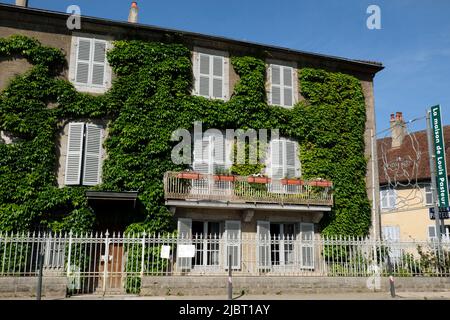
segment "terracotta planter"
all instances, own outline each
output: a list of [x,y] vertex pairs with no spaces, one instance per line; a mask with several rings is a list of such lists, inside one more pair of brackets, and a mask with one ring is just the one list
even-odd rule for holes
[[231,175],[215,175],[214,178],[215,181],[227,181],[231,182],[235,181],[235,176]]
[[200,174],[198,173],[182,172],[184,173],[179,173],[177,176],[177,178],[184,179],[194,180],[198,180],[200,178]]
[[281,182],[284,185],[303,185],[304,183],[304,181],[303,180],[295,179],[282,179]]
[[322,180],[324,181],[311,181],[308,183],[310,186],[325,187],[330,187],[332,186],[332,182],[330,181]]
[[270,182],[270,179],[266,177],[248,177],[247,181],[250,183],[258,183],[265,184]]

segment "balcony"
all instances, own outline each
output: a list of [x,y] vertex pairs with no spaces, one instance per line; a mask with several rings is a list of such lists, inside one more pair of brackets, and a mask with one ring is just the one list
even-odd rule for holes
[[166,202],[170,200],[205,201],[215,201],[240,204],[245,203],[257,203],[283,205],[300,205],[333,206],[332,182],[321,180],[308,180],[289,179],[273,180],[269,178],[263,177],[224,175],[213,175],[201,174],[194,172],[166,172],[164,176],[164,189]]

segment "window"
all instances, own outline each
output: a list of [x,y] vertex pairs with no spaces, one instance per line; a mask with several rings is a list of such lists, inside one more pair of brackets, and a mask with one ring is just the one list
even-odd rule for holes
[[291,178],[296,177],[300,177],[301,174],[300,169],[300,161],[298,155],[298,142],[292,141],[285,139],[277,139],[270,142],[269,167],[269,173],[272,179],[276,179]]
[[228,98],[228,71],[229,62],[226,53],[212,50],[196,48],[194,51],[194,60],[193,62],[195,83],[194,94],[209,98],[227,100]]
[[294,99],[294,69],[292,66],[288,66],[275,64],[270,64],[268,72],[270,80],[270,86],[269,103],[273,105],[277,105],[287,107],[292,107],[295,102]]
[[108,41],[91,38],[73,37],[71,59],[69,74],[69,78],[78,90],[83,91],[97,93],[104,93],[110,87],[111,79],[111,70],[107,62],[106,53],[109,48],[109,44]]
[[395,189],[386,187],[382,187],[380,191],[380,195],[381,209],[385,209],[386,210],[395,208],[396,198],[396,193]]
[[194,138],[193,167],[194,171],[201,173],[208,174],[220,173],[230,166],[230,162],[229,155],[226,154],[226,140],[220,132],[213,134],[206,134],[201,138]]
[[103,131],[102,127],[98,125],[80,122],[69,123],[65,173],[65,185],[95,185],[100,183],[102,155],[102,140]]
[[425,205],[433,205],[432,193],[431,186],[432,185],[427,185],[424,187],[425,199]]
[[[436,238],[436,230],[435,225],[429,225],[428,228],[428,236],[429,240],[435,240]],[[445,240],[450,241],[450,225],[445,225],[444,228],[445,232],[446,233],[442,234],[443,240]]]

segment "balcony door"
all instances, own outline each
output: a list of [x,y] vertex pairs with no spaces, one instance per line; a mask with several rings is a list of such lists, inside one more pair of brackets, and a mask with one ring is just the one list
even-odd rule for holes
[[220,255],[220,245],[221,233],[220,222],[202,221],[192,221],[192,231],[193,241],[195,245],[195,256],[192,264],[194,269],[207,268],[218,268],[220,263],[219,259]]

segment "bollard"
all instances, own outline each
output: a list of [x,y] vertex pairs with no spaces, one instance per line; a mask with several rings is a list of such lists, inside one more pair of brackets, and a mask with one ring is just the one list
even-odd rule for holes
[[388,261],[388,267],[389,279],[390,289],[391,297],[394,298],[395,298],[396,294],[395,293],[395,289],[394,278],[392,274],[392,265],[391,263],[389,253],[387,257]]
[[43,268],[43,263],[44,257],[43,253],[40,252],[38,256],[38,268],[39,266],[38,280],[37,287],[36,300],[41,300],[42,290],[42,286]]

